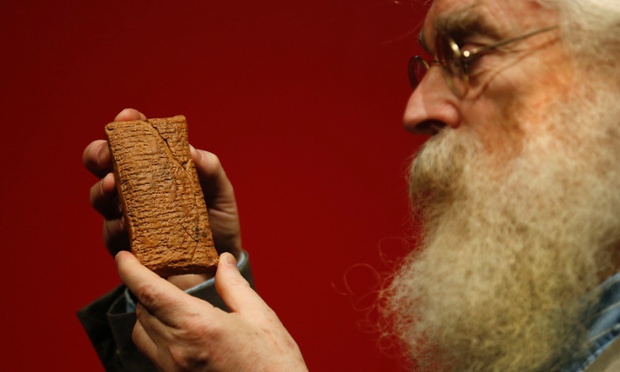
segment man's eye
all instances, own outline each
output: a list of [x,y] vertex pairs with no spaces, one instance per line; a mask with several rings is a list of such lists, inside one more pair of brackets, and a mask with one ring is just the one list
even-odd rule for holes
[[480,65],[481,59],[483,59],[485,53],[479,53],[475,52],[483,45],[479,44],[467,43],[461,48],[462,62],[464,66],[471,78],[475,77],[479,72],[478,66]]
[[483,47],[483,44],[471,42],[464,42],[463,44],[459,44],[459,48],[461,52],[462,55],[466,56],[471,54],[475,54],[475,51]]

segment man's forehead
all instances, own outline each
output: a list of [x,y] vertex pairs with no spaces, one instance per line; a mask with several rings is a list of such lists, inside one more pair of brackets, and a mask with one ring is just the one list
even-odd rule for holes
[[435,30],[440,30],[450,34],[472,32],[477,32],[490,34],[490,36],[496,36],[499,32],[499,25],[489,17],[475,5],[460,8],[440,13],[431,19],[427,18],[428,27],[425,28],[431,27]]
[[431,28],[446,31],[457,28],[473,27],[478,28],[483,26],[487,27],[496,28],[492,27],[494,23],[501,24],[500,18],[507,9],[501,7],[501,1],[497,0],[490,1],[478,0],[436,0],[431,7],[424,23],[424,30]]
[[535,23],[538,18],[535,10],[541,7],[533,0],[435,0],[428,13],[420,37],[420,41],[423,47],[428,43],[429,38],[433,41],[435,30],[441,30],[449,34],[468,34],[479,33],[495,38],[508,37],[511,30],[529,29],[528,23]]

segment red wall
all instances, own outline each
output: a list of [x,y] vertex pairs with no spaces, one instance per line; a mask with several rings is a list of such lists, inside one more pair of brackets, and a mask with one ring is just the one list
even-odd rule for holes
[[[103,138],[103,127],[124,107],[138,108],[152,118],[184,114],[190,123],[190,140],[194,146],[218,153],[236,189],[241,214],[244,246],[251,254],[257,287],[299,343],[311,371],[398,371],[401,365],[363,324],[366,314],[356,309],[350,298],[342,295],[347,274],[374,277],[353,267],[364,263],[383,271],[379,249],[400,248],[409,231],[404,176],[408,159],[423,139],[410,136],[402,129],[401,115],[409,93],[406,72],[407,57],[416,52],[415,38],[423,10],[409,1],[376,0],[248,1],[29,1],[7,0],[0,2],[1,89],[0,108],[2,124],[0,212],[3,246],[1,323],[3,370],[100,370],[98,360],[74,314],[77,309],[120,283],[112,262],[101,242],[101,220],[88,204],[88,191],[95,179],[81,165],[82,150],[91,140]],[[372,282],[358,279],[350,282],[360,294],[369,292]]]

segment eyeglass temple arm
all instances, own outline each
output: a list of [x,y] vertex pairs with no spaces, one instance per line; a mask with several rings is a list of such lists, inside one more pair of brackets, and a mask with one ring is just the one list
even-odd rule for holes
[[513,38],[501,41],[495,44],[483,46],[472,51],[467,51],[467,54],[463,53],[464,58],[472,58],[481,53],[501,47],[511,43],[523,40],[534,36],[543,33],[551,31],[558,28],[558,26],[552,26],[545,28],[541,29]]

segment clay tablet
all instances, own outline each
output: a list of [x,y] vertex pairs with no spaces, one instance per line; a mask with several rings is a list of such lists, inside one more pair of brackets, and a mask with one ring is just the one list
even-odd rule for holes
[[217,263],[218,255],[214,247],[206,206],[194,164],[191,158],[188,140],[187,124],[184,116],[177,116],[169,118],[110,123],[104,128],[112,157],[117,188],[129,234],[132,253],[147,267],[163,277],[181,274],[213,272]]

